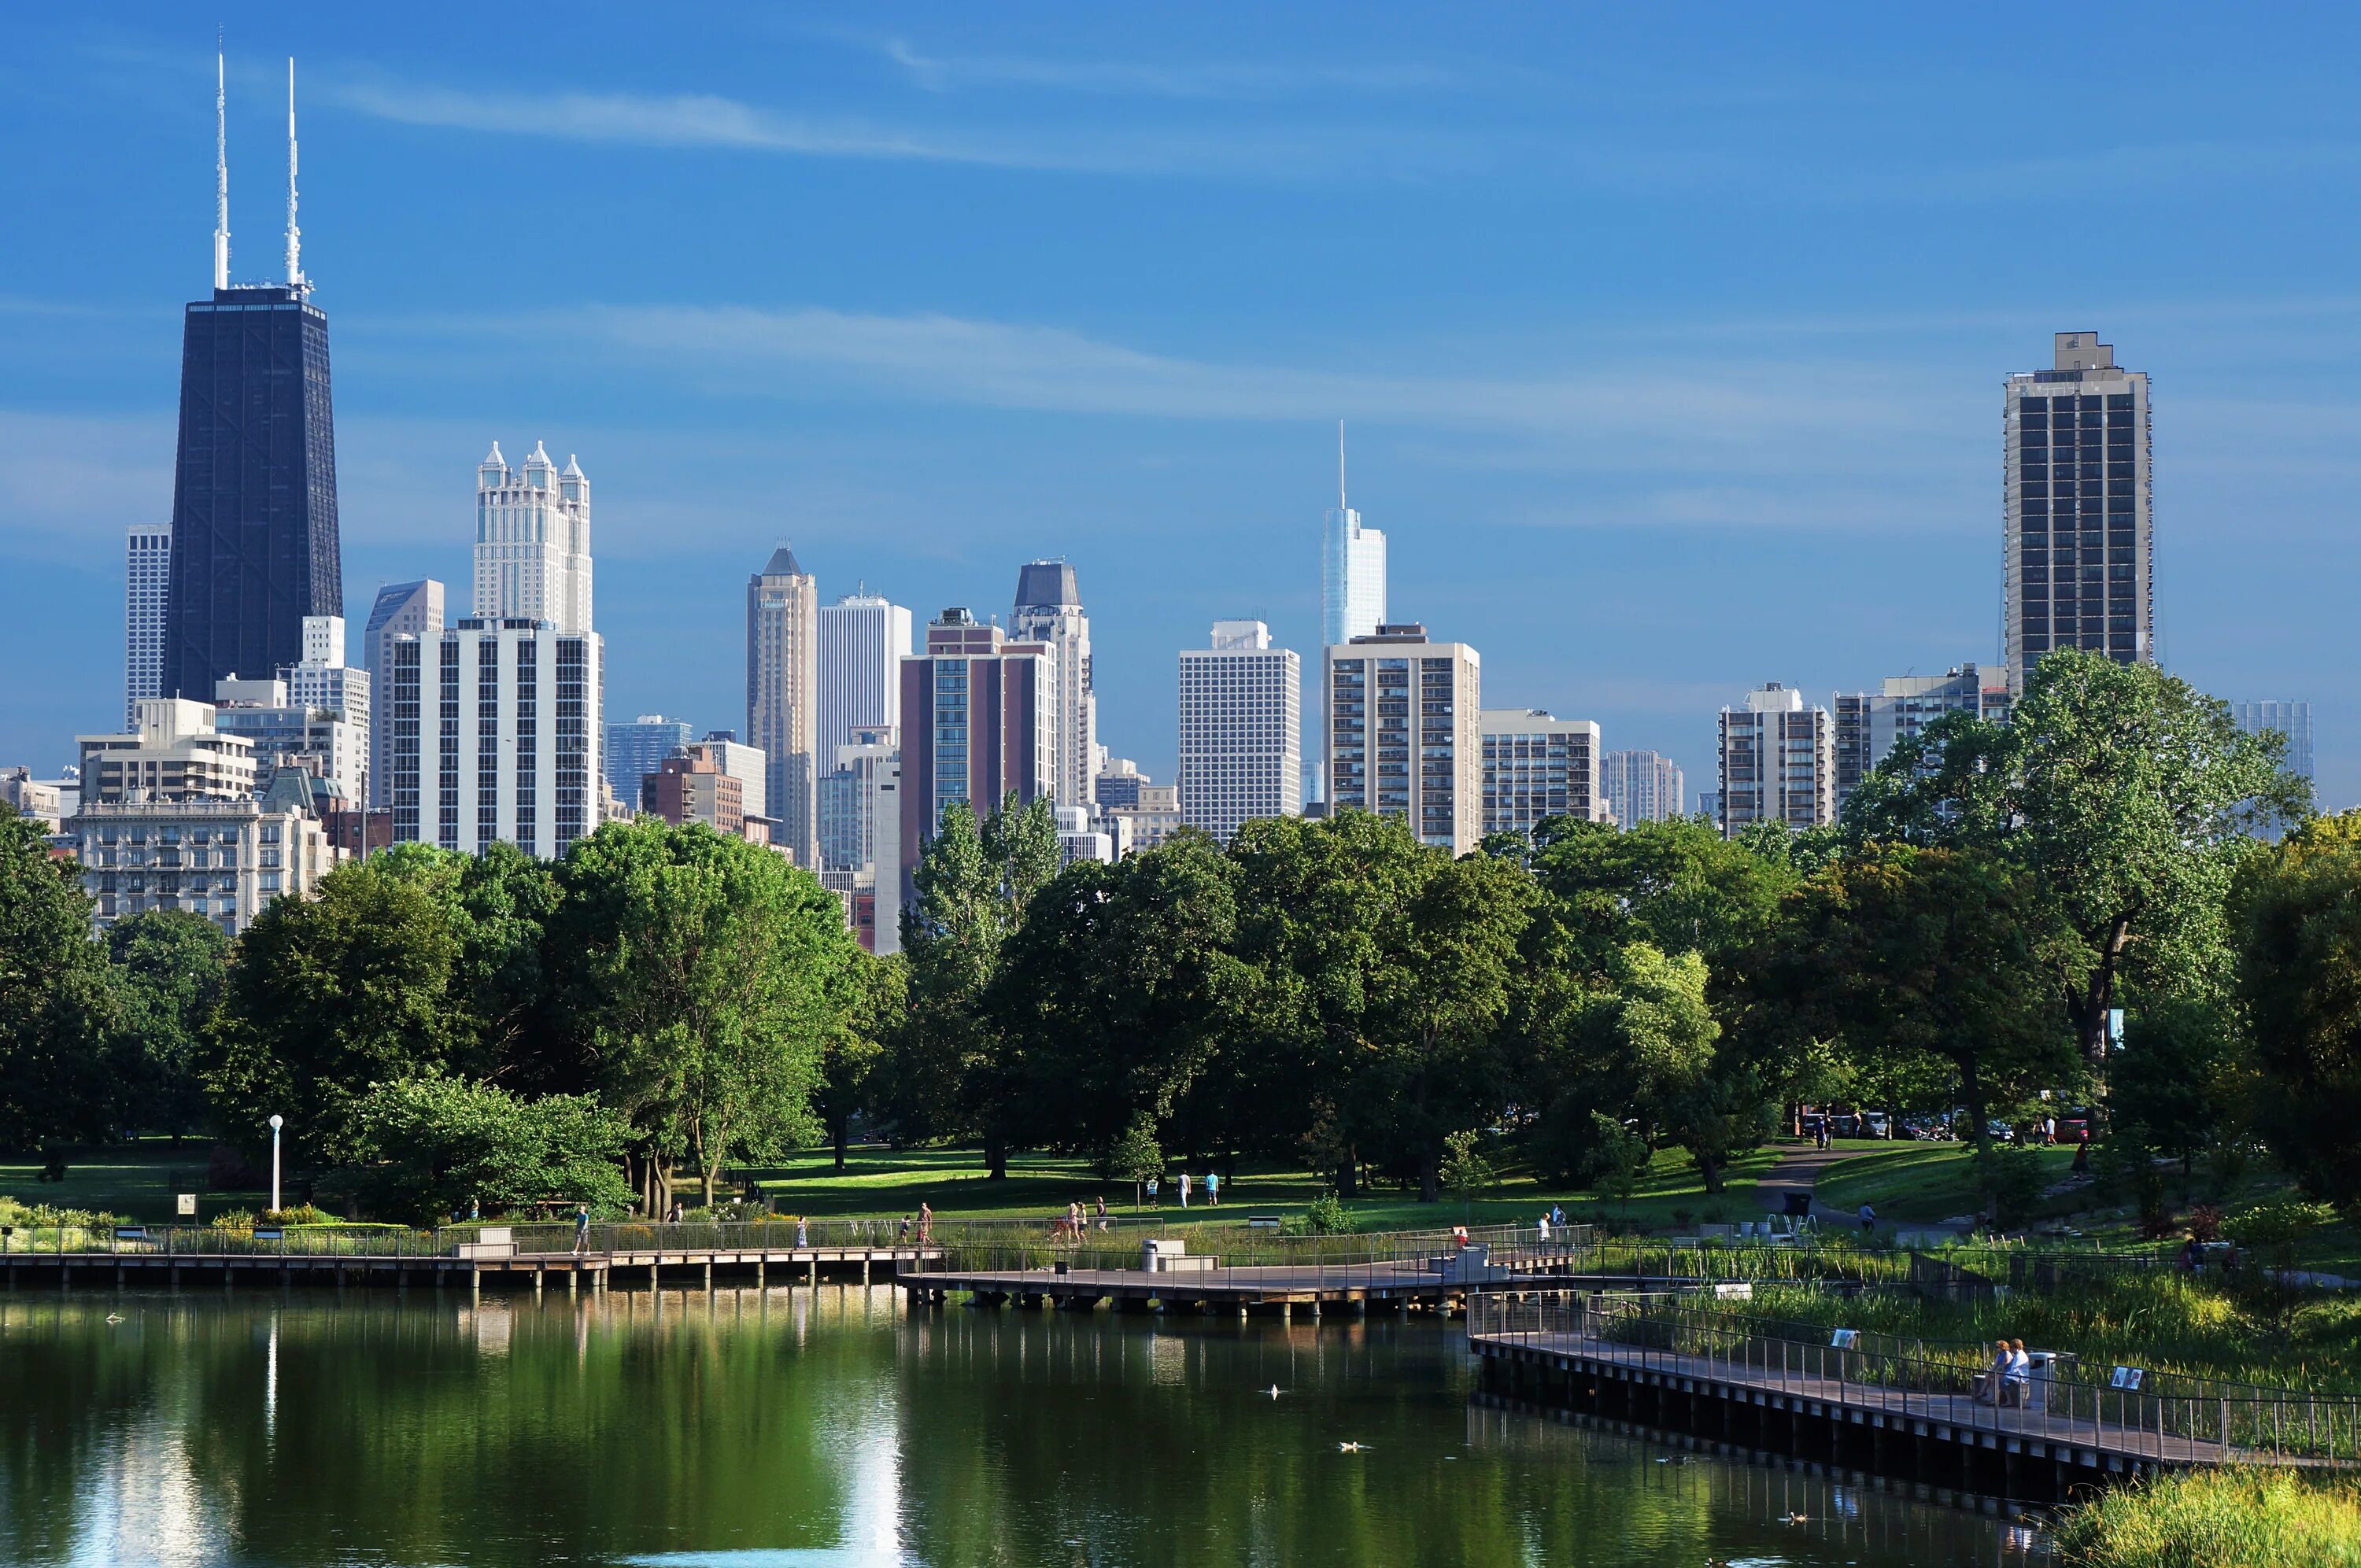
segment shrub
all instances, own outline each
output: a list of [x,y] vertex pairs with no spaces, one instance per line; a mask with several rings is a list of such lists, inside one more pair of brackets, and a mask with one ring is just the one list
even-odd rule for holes
[[1978,1181],[1992,1205],[1993,1223],[2003,1228],[2019,1227],[2031,1220],[2046,1186],[2046,1173],[2039,1155],[2029,1146],[1995,1145],[1984,1147],[1976,1156]]
[[296,1206],[264,1211],[259,1217],[260,1223],[291,1226],[334,1224],[341,1223],[339,1217],[321,1211],[310,1203]]
[[2201,1202],[2191,1208],[2186,1218],[2187,1228],[2191,1239],[2202,1244],[2210,1244],[2222,1239],[2223,1217],[2219,1206]]
[[2309,1568],[2361,1563],[2361,1503],[2346,1483],[2301,1479],[2288,1471],[2220,1471],[2175,1474],[2138,1486],[2111,1491],[2064,1514],[2054,1538],[2062,1561],[2077,1568]]

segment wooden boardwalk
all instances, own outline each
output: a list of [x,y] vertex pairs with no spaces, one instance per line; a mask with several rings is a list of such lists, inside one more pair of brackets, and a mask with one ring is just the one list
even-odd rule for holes
[[[1362,1262],[1223,1266],[1217,1257],[1189,1256],[1157,1270],[1090,1266],[1079,1262],[1047,1267],[926,1267],[901,1274],[897,1281],[917,1304],[939,1304],[952,1294],[965,1294],[981,1305],[1049,1306],[1071,1311],[1108,1304],[1116,1309],[1246,1313],[1263,1309],[1290,1319],[1299,1310],[1317,1320],[1328,1310],[1362,1315],[1373,1305],[1390,1310],[1452,1305],[1472,1291],[1517,1286],[1582,1287],[1587,1279],[1565,1272],[1580,1261],[1578,1253],[1568,1251],[1531,1252],[1488,1263],[1482,1254],[1430,1255]],[[1631,1276],[1615,1276],[1617,1285],[1630,1285]]]
[[[1799,1357],[1795,1367],[1762,1365],[1566,1332],[1478,1333],[1469,1339],[1495,1390],[1545,1405],[1587,1409],[1794,1452],[1850,1452],[1874,1469],[1925,1479],[1963,1479],[1973,1490],[2062,1497],[2080,1486],[2157,1471],[2262,1458],[2166,1422],[2163,1402],[2126,1402],[2124,1410],[2155,1412],[2153,1427],[2108,1418],[2096,1403],[2070,1412],[2043,1408],[1994,1407],[1961,1394],[1927,1392],[1828,1376],[1824,1357]],[[2036,1385],[2037,1402],[2049,1391]]]
[[6,1286],[170,1288],[208,1280],[233,1288],[239,1283],[454,1285],[479,1292],[488,1282],[515,1288],[529,1283],[536,1294],[555,1281],[572,1293],[645,1281],[649,1287],[689,1274],[711,1286],[718,1271],[741,1282],[818,1285],[823,1280],[864,1285],[942,1258],[939,1246],[879,1245],[664,1247],[574,1252],[512,1251],[504,1253],[318,1251],[161,1252],[137,1249],[14,1252],[0,1256],[0,1277]]

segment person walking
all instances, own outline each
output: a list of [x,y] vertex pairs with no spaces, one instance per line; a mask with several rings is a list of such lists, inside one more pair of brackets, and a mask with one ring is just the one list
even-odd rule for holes
[[1861,1204],[1858,1213],[1861,1228],[1864,1234],[1873,1234],[1878,1218],[1871,1202],[1865,1201]]
[[1219,1172],[1208,1170],[1204,1183],[1208,1206],[1219,1206]]
[[578,1203],[575,1217],[575,1239],[573,1250],[577,1255],[586,1251],[590,1215],[586,1203]]
[[1179,1175],[1178,1187],[1180,1206],[1184,1211],[1188,1208],[1191,1190],[1191,1175],[1184,1170]]
[[922,1200],[919,1212],[919,1242],[921,1245],[931,1245],[931,1228],[933,1217],[931,1207]]
[[1550,1240],[1551,1229],[1551,1217],[1549,1212],[1544,1212],[1540,1217],[1538,1223],[1539,1242],[1545,1247]]
[[2009,1342],[2009,1357],[2004,1377],[2005,1403],[2023,1409],[2027,1402],[2031,1375],[2031,1361],[2023,1341],[2019,1339]]
[[1158,1177],[1151,1175],[1145,1183],[1147,1199],[1150,1207],[1155,1208],[1159,1206],[1159,1182]]
[[808,1248],[808,1239],[807,1217],[798,1216],[796,1225],[795,1246],[799,1250]]
[[1107,1208],[1103,1193],[1098,1195],[1095,1201],[1095,1216],[1098,1229],[1103,1232],[1109,1229]]

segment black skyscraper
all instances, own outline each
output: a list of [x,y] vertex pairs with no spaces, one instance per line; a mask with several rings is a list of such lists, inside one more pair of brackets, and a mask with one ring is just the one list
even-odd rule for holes
[[341,574],[327,334],[324,314],[305,299],[309,288],[258,285],[215,289],[211,300],[187,305],[162,689],[165,695],[212,701],[216,679],[232,674],[264,678],[302,658],[301,622],[306,615],[342,615]]

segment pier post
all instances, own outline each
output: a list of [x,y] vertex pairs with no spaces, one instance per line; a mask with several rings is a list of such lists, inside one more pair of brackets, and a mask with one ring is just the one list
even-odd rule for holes
[[861,1265],[861,1282],[865,1290],[871,1284],[871,1255],[864,1250]]
[[816,1289],[818,1283],[818,1259],[815,1253],[808,1260],[808,1283],[810,1287]]
[[767,1253],[757,1255],[756,1264],[756,1280],[758,1290],[766,1287]]
[[543,1298],[544,1283],[544,1267],[537,1266],[533,1274],[533,1290],[535,1300],[540,1301]]
[[569,1300],[578,1297],[581,1277],[581,1268],[578,1265],[567,1272]]
[[1292,1310],[1291,1303],[1282,1301],[1279,1305],[1282,1325],[1291,1325],[1292,1318]]
[[656,1261],[651,1260],[649,1266],[650,1287],[652,1292],[657,1290],[659,1283],[658,1266]]
[[480,1296],[481,1269],[479,1266],[471,1266],[469,1272],[469,1281],[471,1299]]
[[713,1291],[713,1262],[708,1255],[703,1266],[703,1281],[706,1291],[709,1294]]

